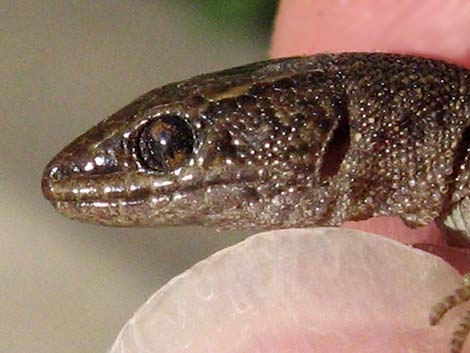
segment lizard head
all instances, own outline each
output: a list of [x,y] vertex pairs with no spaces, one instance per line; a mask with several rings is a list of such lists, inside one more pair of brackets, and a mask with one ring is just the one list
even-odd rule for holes
[[338,106],[328,90],[321,88],[315,90],[310,82],[308,92],[298,80],[318,82],[325,79],[322,70],[314,70],[311,75],[296,77],[292,68],[296,63],[296,58],[281,62],[262,63],[198,77],[151,91],[91,129],[62,150],[47,166],[42,179],[43,193],[59,211],[70,218],[107,225],[130,226],[151,226],[163,224],[208,224],[226,227],[246,228],[286,221],[280,213],[285,205],[291,204],[285,215],[290,214],[295,203],[293,195],[298,195],[297,185],[304,185],[313,180],[319,167],[319,156],[338,119]]

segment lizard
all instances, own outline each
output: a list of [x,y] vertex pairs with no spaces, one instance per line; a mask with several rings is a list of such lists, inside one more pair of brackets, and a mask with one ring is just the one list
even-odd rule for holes
[[[347,221],[365,219],[378,216],[399,216],[409,227],[419,227],[436,220],[450,244],[470,248],[470,70],[441,61],[405,55],[378,53],[325,54],[269,60],[199,76],[155,89],[138,98],[79,137],[57,155],[46,167],[42,180],[43,193],[59,212],[72,219],[112,226],[146,226],[196,224],[213,226],[223,229],[267,229],[320,226],[338,226]],[[431,309],[430,324],[436,324],[448,309],[470,298],[470,285],[467,279],[462,288]],[[470,327],[470,311],[465,316],[452,341],[451,353],[460,352]]]

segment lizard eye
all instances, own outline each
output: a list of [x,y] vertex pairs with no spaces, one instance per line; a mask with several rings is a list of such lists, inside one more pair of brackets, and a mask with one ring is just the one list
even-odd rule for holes
[[168,173],[184,165],[192,154],[194,145],[194,138],[192,129],[184,119],[178,116],[168,115],[151,121],[143,127],[138,138],[138,151],[143,164],[147,167],[163,173]]

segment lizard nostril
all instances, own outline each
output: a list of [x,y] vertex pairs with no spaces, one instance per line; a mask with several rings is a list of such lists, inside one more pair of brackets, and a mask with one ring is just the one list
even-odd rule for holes
[[59,163],[51,161],[45,169],[41,181],[41,187],[43,195],[51,202],[54,203],[57,197],[57,192],[56,187],[59,183],[63,181],[67,174],[67,168]]
[[61,180],[63,176],[63,174],[60,168],[56,166],[50,168],[48,175],[52,181],[57,182]]

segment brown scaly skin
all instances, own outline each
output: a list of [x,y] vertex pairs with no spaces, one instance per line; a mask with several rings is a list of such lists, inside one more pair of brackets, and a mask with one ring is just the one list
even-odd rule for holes
[[[439,217],[443,218],[469,195],[470,159],[468,151],[470,117],[470,71],[438,61],[407,56],[357,53],[333,55],[329,54],[267,61],[198,77],[151,91],[96,126],[69,145],[51,161],[45,171],[42,183],[44,193],[57,209],[68,217],[84,221],[116,226],[154,226],[164,224],[196,224],[214,225],[220,228],[255,229],[339,225],[348,220],[358,220],[381,215],[398,215],[410,226],[424,225]],[[177,116],[187,122],[193,134],[192,152],[184,156],[180,168],[163,172],[149,168],[142,159],[139,137],[146,124],[168,115]],[[463,234],[462,243],[470,242],[467,234]]]
[[[356,53],[352,54],[326,54],[267,61],[198,77],[156,89],[146,94],[79,137],[55,157],[46,168],[42,182],[43,193],[62,214],[78,220],[116,226],[155,226],[165,224],[201,224],[234,229],[262,229],[335,225],[381,215],[399,215],[409,226],[419,226],[437,220],[453,241],[461,246],[470,246],[470,71],[444,62],[408,56]],[[466,317],[453,337],[452,352],[459,351],[468,332],[465,327],[470,319]],[[441,315],[452,306],[445,300],[433,309],[433,316]],[[468,286],[460,291],[468,294]]]

